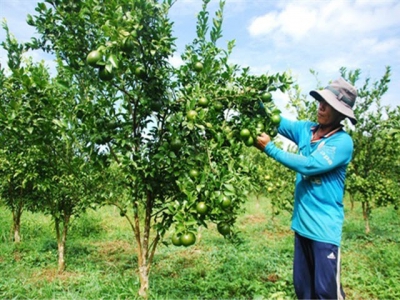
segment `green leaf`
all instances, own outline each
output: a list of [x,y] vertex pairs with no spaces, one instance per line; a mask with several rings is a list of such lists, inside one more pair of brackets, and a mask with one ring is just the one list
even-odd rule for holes
[[[112,54],[111,54],[108,59],[108,60],[112,66],[113,68],[118,69],[118,67],[119,63],[117,58],[116,55]],[[111,70],[113,69],[109,70],[109,71],[113,71]]]

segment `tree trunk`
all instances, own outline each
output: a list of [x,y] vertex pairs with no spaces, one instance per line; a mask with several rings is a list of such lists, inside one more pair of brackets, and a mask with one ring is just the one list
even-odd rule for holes
[[149,281],[149,274],[148,270],[149,270],[148,266],[147,266],[145,261],[142,261],[142,265],[140,266],[139,267],[139,274],[140,284],[140,288],[138,293],[140,297],[144,299],[148,299]]
[[140,297],[144,299],[148,299],[149,295],[148,293],[149,289],[149,279],[150,271],[153,260],[154,255],[159,241],[161,236],[157,234],[153,242],[148,248],[144,249],[142,249],[142,257],[138,260],[139,268],[139,272],[140,288],[138,293]]
[[65,242],[61,241],[60,241],[58,243],[58,273],[60,273],[64,272],[65,268]]
[[22,212],[22,210],[19,206],[17,209],[12,211],[13,221],[13,239],[15,243],[19,243],[21,242],[20,227],[21,227],[20,224]]
[[139,297],[144,299],[148,299],[149,295],[149,279],[150,271],[154,255],[159,241],[161,236],[157,233],[153,241],[150,243],[151,223],[152,219],[153,201],[154,201],[152,193],[149,191],[147,194],[146,206],[144,222],[143,234],[141,233],[140,228],[139,216],[138,211],[139,211],[137,202],[135,202],[135,206],[134,223],[130,223],[134,231],[137,244],[138,264],[139,277],[140,283],[140,287],[138,293]]
[[369,220],[369,203],[367,202],[362,202],[362,206],[363,216],[365,223],[365,232],[367,235],[370,231]]
[[[59,221],[61,220],[56,220],[55,223],[57,237],[58,253],[58,273],[62,273],[65,271],[66,265],[65,255],[66,253],[66,244],[68,229],[70,216],[65,216],[63,222]],[[60,226],[62,223],[62,231],[60,227]]]
[[354,201],[353,196],[354,195],[350,194],[350,210],[353,211],[354,209]]

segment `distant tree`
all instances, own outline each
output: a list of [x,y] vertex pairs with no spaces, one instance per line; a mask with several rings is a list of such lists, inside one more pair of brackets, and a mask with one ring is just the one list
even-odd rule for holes
[[[380,80],[370,83],[370,78],[366,79],[364,84],[358,89],[359,97],[355,111],[358,122],[354,129],[349,130],[354,142],[354,158],[350,165],[346,187],[353,200],[361,202],[362,206],[366,233],[370,233],[369,219],[371,211],[373,207],[387,206],[389,203],[398,207],[399,199],[399,191],[398,187],[399,183],[398,170],[395,166],[398,165],[399,145],[398,140],[392,139],[397,135],[392,129],[398,129],[398,107],[393,109],[389,106],[382,106],[382,97],[387,92],[390,79],[390,67],[387,67],[384,75]],[[341,74],[354,84],[359,80],[361,71],[347,72],[346,68],[341,68]]]
[[8,64],[11,74],[6,76],[2,69],[1,86],[2,100],[1,104],[0,125],[2,146],[0,150],[1,194],[3,200],[11,210],[13,215],[14,241],[20,242],[20,225],[22,212],[27,209],[33,212],[40,211],[51,216],[54,221],[58,246],[58,263],[60,273],[65,269],[65,252],[68,228],[70,224],[71,216],[78,216],[88,208],[93,207],[93,202],[100,190],[97,179],[99,175],[94,170],[90,157],[84,149],[85,143],[80,131],[75,128],[80,124],[76,116],[76,109],[73,94],[65,85],[68,80],[67,74],[61,72],[51,79],[49,72],[43,63],[33,63],[30,58],[23,61],[24,45],[18,43],[8,31],[8,27],[4,23],[7,39],[1,44],[8,52]]
[[0,71],[0,147],[0,195],[1,199],[12,212],[13,220],[13,233],[14,241],[18,243],[21,241],[21,219],[23,212],[27,209],[34,209],[38,198],[36,191],[36,185],[40,171],[38,163],[42,153],[40,143],[44,140],[36,134],[44,122],[45,109],[40,99],[48,82],[48,74],[43,64],[35,64],[29,59],[23,61],[24,48],[10,33],[7,26],[4,22],[2,26],[6,32],[6,39],[0,44],[8,52],[8,72],[4,67]]

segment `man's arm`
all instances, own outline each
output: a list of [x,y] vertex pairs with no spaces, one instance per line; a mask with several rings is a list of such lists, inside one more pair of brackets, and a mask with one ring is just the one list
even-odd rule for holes
[[298,145],[299,140],[301,131],[308,127],[307,122],[308,121],[295,121],[287,119],[286,118],[281,116],[281,121],[278,128],[278,133]]
[[351,159],[353,150],[353,144],[351,138],[345,134],[341,134],[334,139],[332,138],[307,157],[297,154],[287,152],[282,150],[275,146],[273,142],[268,142],[263,150],[266,154],[287,167],[297,172],[306,176],[312,176],[327,172],[339,166],[349,163]]

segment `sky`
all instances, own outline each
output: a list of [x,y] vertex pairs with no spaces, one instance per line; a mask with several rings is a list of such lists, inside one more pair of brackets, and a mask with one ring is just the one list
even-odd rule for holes
[[[339,68],[345,67],[349,70],[361,69],[360,86],[368,76],[372,81],[379,80],[384,74],[386,66],[390,66],[392,75],[388,91],[382,99],[384,105],[399,106],[400,102],[398,91],[400,87],[400,0],[394,0],[226,0],[224,8],[223,35],[218,45],[225,49],[229,41],[235,40],[235,47],[230,58],[232,63],[245,67],[250,67],[251,73],[259,75],[265,73],[272,74],[290,71],[302,90],[302,94],[306,94],[317,86],[318,81],[324,86],[340,76]],[[192,42],[196,35],[196,17],[202,6],[202,0],[177,0],[170,11],[170,18],[174,23],[174,34],[176,38],[177,54],[170,60],[174,64],[180,64],[180,54],[186,45]],[[28,41],[35,33],[34,28],[26,24],[26,15],[35,15],[36,0],[0,0],[0,19],[6,21],[11,32],[19,42]],[[50,68],[55,65],[51,57],[38,51],[27,53],[36,61],[43,60]],[[277,105],[288,117],[290,113],[283,110],[289,97],[285,94],[277,93],[274,98]],[[219,0],[211,0],[208,6],[211,20],[219,6]],[[0,48],[0,64],[6,66],[6,52]],[[4,41],[5,33],[1,27],[0,32],[0,41]],[[311,74],[310,68],[318,74],[318,80]]]

